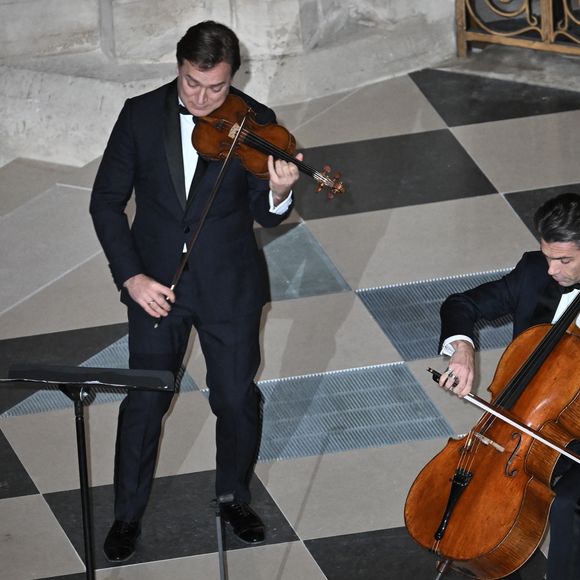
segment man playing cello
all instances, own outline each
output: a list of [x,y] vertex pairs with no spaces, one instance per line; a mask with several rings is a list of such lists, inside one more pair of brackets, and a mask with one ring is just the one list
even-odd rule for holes
[[[450,356],[449,364],[439,381],[440,386],[462,398],[471,392],[475,375],[474,326],[478,319],[493,320],[508,314],[513,315],[514,337],[536,324],[556,322],[580,292],[580,195],[569,193],[550,199],[538,209],[534,217],[534,224],[541,239],[539,251],[525,253],[514,269],[500,280],[484,284],[463,293],[449,296],[441,306],[441,354]],[[547,572],[547,580],[580,580],[580,465],[562,456],[555,467],[552,483],[556,496],[550,511],[550,538]],[[580,452],[580,441],[575,441],[568,448],[575,452]],[[578,316],[576,326],[580,323]]]

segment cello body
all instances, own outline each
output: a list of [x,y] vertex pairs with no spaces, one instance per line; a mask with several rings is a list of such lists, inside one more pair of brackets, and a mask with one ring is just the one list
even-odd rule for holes
[[[467,436],[450,439],[444,449],[423,468],[412,485],[407,497],[404,514],[407,531],[417,543],[436,554],[440,559],[451,562],[454,569],[474,578],[491,580],[505,577],[523,565],[539,546],[546,530],[549,512],[554,496],[550,484],[553,471],[560,454],[503,421],[484,415]],[[550,352],[516,401],[509,408],[509,414],[563,448],[580,436],[580,336],[567,332]],[[490,388],[492,403],[497,400],[503,388],[519,371],[552,327],[546,324],[530,328],[515,339],[503,353]]]

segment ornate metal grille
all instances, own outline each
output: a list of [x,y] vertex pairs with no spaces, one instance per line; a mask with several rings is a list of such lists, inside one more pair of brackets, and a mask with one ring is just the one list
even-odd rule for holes
[[580,0],[456,0],[457,49],[459,56],[466,56],[471,42],[475,42],[507,45],[568,54],[580,54]]

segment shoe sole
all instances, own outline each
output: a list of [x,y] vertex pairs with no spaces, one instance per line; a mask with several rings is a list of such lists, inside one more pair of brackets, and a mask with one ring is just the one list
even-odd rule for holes
[[238,539],[247,545],[257,545],[265,543],[266,539],[261,540],[257,541],[249,541],[244,539],[238,535],[235,531],[233,526],[229,520],[225,519],[225,517],[221,516],[224,522],[225,522],[230,526],[233,533],[236,537]]

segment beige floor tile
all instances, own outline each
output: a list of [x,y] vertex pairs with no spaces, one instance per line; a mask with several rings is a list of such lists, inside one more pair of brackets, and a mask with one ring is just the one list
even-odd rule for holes
[[78,573],[84,573],[84,565],[51,511],[42,496],[36,495],[0,500],[0,560],[1,564],[0,577],[9,580],[27,580]]
[[[262,320],[262,363],[256,380],[265,380],[400,361],[401,357],[370,315],[358,297],[352,293],[343,293],[274,302],[266,306]],[[193,332],[186,368],[198,386],[205,389],[205,365],[199,344]]]
[[520,190],[533,189],[580,182],[580,165],[578,161],[577,151],[580,146],[580,136],[577,128],[580,122],[580,111],[572,111],[453,128],[453,133],[498,190],[503,193]]
[[[499,194],[480,197],[308,221],[308,226],[351,287],[358,289],[513,267],[524,251],[538,248],[537,241]],[[494,247],[486,250],[492,242]]]
[[10,253],[3,253],[0,262],[3,278],[0,288],[0,313],[4,313],[32,295],[98,254],[101,250],[87,210],[89,191],[81,189],[57,186],[37,197],[34,201],[18,208],[3,220],[0,232],[0,248],[10,248]]
[[[54,492],[78,488],[79,484],[75,428],[75,418],[73,408],[2,419],[2,430],[41,493]],[[198,392],[180,394],[174,401],[171,412],[166,418],[156,474],[158,477],[206,470],[215,468],[214,420],[205,397]],[[91,486],[112,484],[113,479],[113,462],[118,409],[118,403],[91,404],[85,414],[90,482]]]
[[101,156],[83,167],[75,169],[65,176],[59,179],[59,183],[66,185],[86,188],[91,189],[93,185],[96,174],[101,161]]
[[[6,437],[40,492],[46,493],[79,488],[79,481],[74,410],[72,408],[14,417],[6,417],[2,419],[2,429]],[[107,403],[98,405],[90,405],[85,411],[85,420],[90,484],[94,486],[112,483],[113,473],[113,460],[118,403]]]
[[[227,552],[227,568],[229,580],[322,580],[326,578],[302,542],[295,542]],[[210,579],[219,578],[217,554],[209,554],[197,556],[101,570],[96,573],[97,580],[158,580],[162,578],[174,580]]]
[[439,129],[447,126],[410,78],[406,77],[393,78],[352,91],[338,95],[334,95],[295,105],[277,108],[279,119],[294,133],[300,147],[313,147]]
[[38,195],[43,193],[75,171],[73,167],[38,161],[18,158],[0,168],[0,216],[5,216],[16,209],[25,204]]
[[401,357],[379,328],[357,296],[351,293],[343,293],[270,303],[266,315],[263,336],[263,365],[258,379],[264,380],[344,369],[398,361]]
[[257,464],[256,473],[300,537],[306,539],[346,534],[402,526],[404,502],[410,486],[423,466],[442,447],[443,439],[425,441],[338,453],[293,460]]
[[64,275],[7,311],[0,318],[0,339],[14,338],[83,328],[87,328],[126,322],[126,307],[119,302],[119,295],[113,282],[103,252]]
[[175,400],[170,413],[165,422],[163,436],[159,453],[158,464],[156,472],[156,477],[202,471],[215,469],[215,418],[211,411],[207,398],[201,392],[181,393]]

